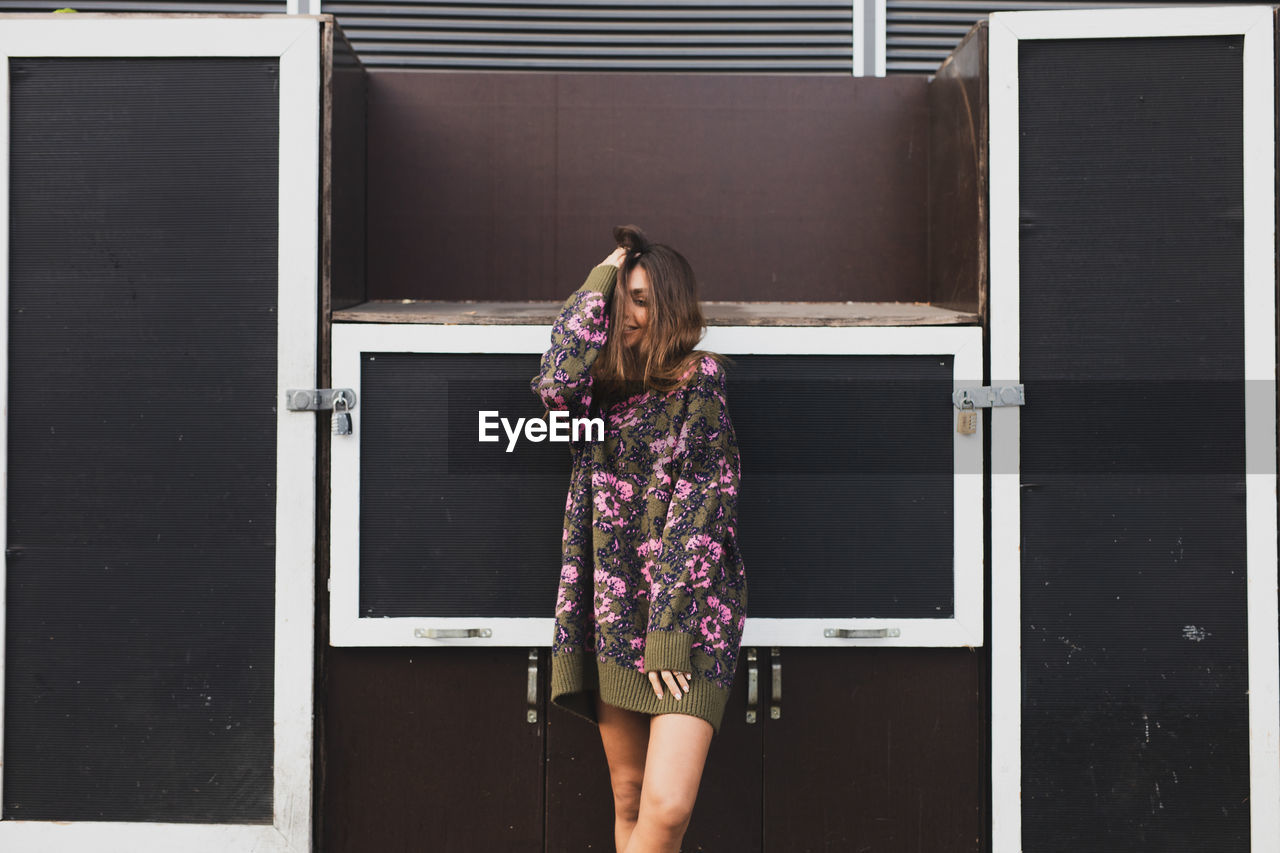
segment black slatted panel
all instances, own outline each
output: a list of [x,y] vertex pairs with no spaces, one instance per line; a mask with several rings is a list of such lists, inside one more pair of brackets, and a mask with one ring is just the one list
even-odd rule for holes
[[278,172],[278,60],[246,58],[12,58],[7,580],[3,814],[6,819],[261,823],[272,821]]
[[650,0],[622,3],[611,0],[569,0],[560,3],[541,0],[454,0],[450,2],[375,2],[368,0],[324,2],[323,12],[335,15],[367,67],[400,66],[442,69],[485,69],[563,71],[691,71],[852,72],[854,27],[851,3],[828,0],[794,3],[771,0],[703,0],[691,3]]
[[[729,369],[730,410],[743,458],[739,537],[752,591],[751,615],[767,617],[858,617],[945,618],[954,614],[952,358],[948,356],[740,356]],[[517,442],[514,451],[477,441],[479,410],[495,410],[512,421],[542,413],[527,384],[537,370],[537,355],[368,354],[362,356],[360,525],[361,617],[436,616],[546,617],[553,609],[570,462],[566,444]]]
[[942,618],[954,616],[954,550],[953,357],[944,355],[848,355],[742,356],[730,371],[729,404],[743,459],[739,517],[740,543],[750,583],[751,616],[771,618],[829,617]]
[[497,443],[478,442],[478,412],[493,410],[514,424],[517,418],[541,417],[543,406],[530,390],[530,379],[539,372],[538,354],[427,354],[367,353],[362,356],[360,411],[360,617],[433,616],[546,617],[553,613],[561,560],[561,537],[570,469],[569,444],[518,440],[509,454],[507,437],[499,425]]
[[[1244,450],[1242,37],[1238,36],[1027,41],[1019,44],[1021,372],[1029,400],[1021,415],[1023,850],[1226,852],[1250,850]],[[1189,419],[1188,396],[1208,401],[1203,417]]]

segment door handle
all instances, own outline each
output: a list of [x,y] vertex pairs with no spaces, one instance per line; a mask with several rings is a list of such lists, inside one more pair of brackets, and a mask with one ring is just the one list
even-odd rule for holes
[[538,719],[539,651],[536,647],[529,650],[528,656],[527,683],[527,701],[528,705],[526,718],[528,723],[536,723]]
[[429,627],[414,629],[414,637],[438,639],[447,638],[468,638],[475,637],[488,638],[492,636],[492,628],[443,628]]
[[770,718],[776,720],[781,718],[782,680],[782,666],[779,647],[771,647],[771,673],[772,677]]
[[753,648],[747,648],[747,697],[746,722],[753,725],[757,718],[758,696],[758,681],[757,650]]
[[875,638],[900,637],[900,628],[882,628],[860,629],[836,628],[826,628],[823,633],[824,638]]

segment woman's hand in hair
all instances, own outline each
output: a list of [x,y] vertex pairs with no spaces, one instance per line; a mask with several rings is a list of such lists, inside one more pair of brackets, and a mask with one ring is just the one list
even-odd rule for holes
[[622,262],[626,258],[627,250],[622,247],[617,247],[600,265],[612,265],[619,268]]

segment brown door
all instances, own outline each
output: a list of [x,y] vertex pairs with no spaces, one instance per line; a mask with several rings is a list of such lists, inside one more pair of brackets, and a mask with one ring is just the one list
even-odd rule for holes
[[[694,813],[682,850],[787,853],[926,850],[935,853],[975,853],[986,849],[988,770],[983,654],[966,648],[807,648],[757,649],[758,701],[749,703],[750,650],[744,647],[737,679],[720,734],[712,741]],[[554,707],[547,728],[547,852],[612,849],[612,802],[607,767],[596,727]],[[755,723],[746,722],[748,710],[755,710]]]
[[428,649],[331,647],[327,651],[324,739],[321,832],[315,849],[337,853],[422,853],[427,850],[442,853],[527,853],[543,849],[543,768],[546,725],[544,709],[529,723],[527,696],[528,650],[517,648]]
[[[985,814],[988,785],[983,650],[944,648],[786,648],[772,651],[762,665],[763,799],[764,850],[768,853],[798,853],[805,851],[974,853],[986,849]],[[773,695],[772,668],[781,662],[781,700]]]

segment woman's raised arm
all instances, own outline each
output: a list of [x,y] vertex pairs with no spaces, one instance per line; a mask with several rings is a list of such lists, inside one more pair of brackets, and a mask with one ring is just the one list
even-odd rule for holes
[[552,329],[550,348],[542,355],[539,374],[531,380],[531,390],[539,396],[548,410],[567,410],[571,417],[586,417],[590,408],[592,381],[589,369],[608,339],[609,301],[615,288],[619,265],[625,256],[625,249],[618,248],[591,271],[586,280],[566,301]]

